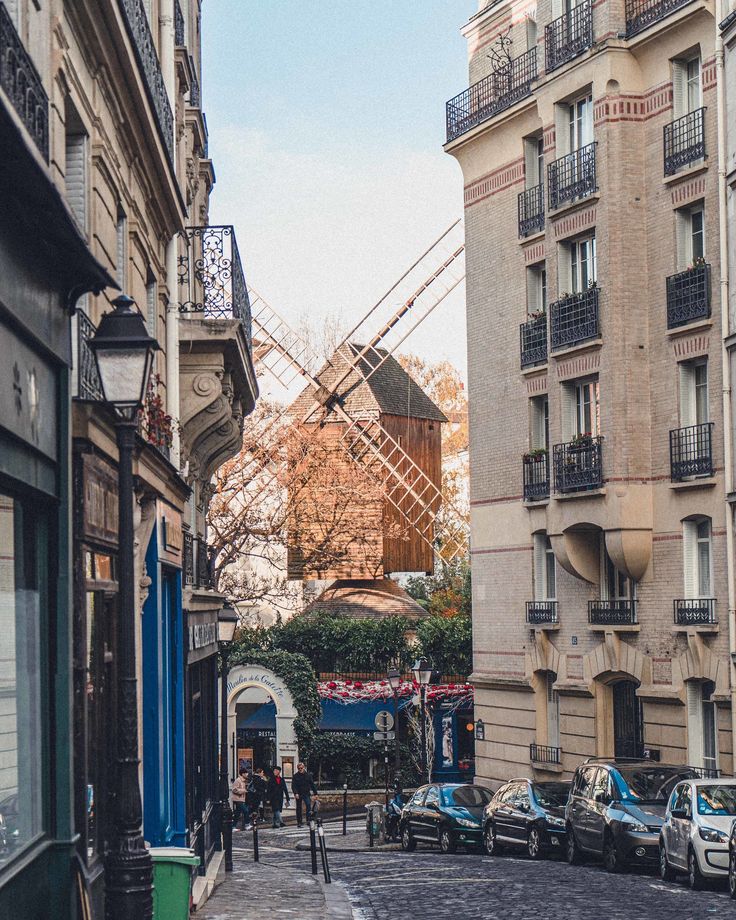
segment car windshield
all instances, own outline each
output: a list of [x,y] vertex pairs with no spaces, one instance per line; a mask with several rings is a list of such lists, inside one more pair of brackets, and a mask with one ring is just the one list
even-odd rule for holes
[[467,785],[443,790],[443,802],[446,806],[453,807],[461,807],[468,808],[485,806],[491,800],[492,796],[491,792],[483,787]]
[[731,816],[736,815],[736,786],[730,785],[715,785],[709,786],[697,787],[697,810],[700,815]]
[[534,795],[538,803],[542,808],[559,807],[564,807],[567,802],[570,785],[565,783],[542,783],[542,784],[532,784]]
[[682,780],[695,777],[694,771],[686,767],[633,766],[618,766],[619,784],[623,786],[623,799],[632,801],[659,804],[665,804],[676,784]]

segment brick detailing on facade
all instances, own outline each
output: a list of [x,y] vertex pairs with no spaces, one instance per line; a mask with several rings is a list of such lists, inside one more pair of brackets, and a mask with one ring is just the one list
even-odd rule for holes
[[528,378],[526,382],[527,392],[530,396],[547,393],[548,387],[548,374]]
[[716,87],[716,77],[717,73],[715,56],[707,61],[703,62],[702,69],[702,74],[703,90],[706,91]]
[[583,356],[570,360],[562,362],[557,365],[557,376],[559,380],[564,380],[588,375],[597,372],[600,367],[600,352],[595,353]]
[[510,163],[505,165],[482,177],[466,186],[464,192],[464,203],[467,208],[498,193],[507,189],[516,184],[524,181],[524,162],[522,157]]
[[542,241],[523,248],[525,264],[528,265],[543,261],[545,257],[545,249],[544,242]]
[[704,176],[698,178],[674,187],[671,192],[672,203],[673,207],[678,208],[704,196],[706,189],[706,180]]
[[709,335],[695,335],[685,338],[673,341],[673,348],[675,359],[680,360],[705,355],[709,352]]
[[555,239],[557,240],[576,235],[590,228],[595,227],[596,221],[596,207],[592,206],[555,222],[553,224]]

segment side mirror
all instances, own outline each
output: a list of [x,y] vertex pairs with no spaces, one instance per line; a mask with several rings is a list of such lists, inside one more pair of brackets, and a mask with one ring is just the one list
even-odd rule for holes
[[671,817],[686,820],[690,820],[690,816],[686,809],[680,808],[676,808],[671,810]]

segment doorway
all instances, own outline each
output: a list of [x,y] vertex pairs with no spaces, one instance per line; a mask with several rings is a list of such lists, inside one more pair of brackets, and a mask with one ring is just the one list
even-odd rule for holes
[[614,684],[612,688],[613,701],[614,757],[633,758],[642,758],[644,753],[643,730],[643,714],[641,700],[636,696],[637,683],[632,680],[623,680]]

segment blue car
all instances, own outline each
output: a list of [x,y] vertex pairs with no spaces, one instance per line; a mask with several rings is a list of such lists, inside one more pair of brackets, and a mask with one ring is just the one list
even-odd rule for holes
[[438,845],[443,853],[453,853],[458,846],[471,847],[482,847],[482,821],[483,809],[491,801],[492,793],[485,787],[468,784],[444,784],[436,783],[423,786],[416,791],[403,809],[400,821],[401,848],[406,851],[415,851],[418,842]]

